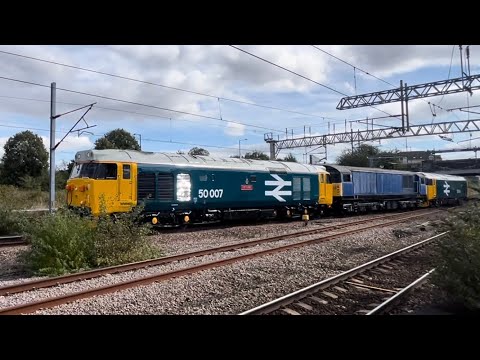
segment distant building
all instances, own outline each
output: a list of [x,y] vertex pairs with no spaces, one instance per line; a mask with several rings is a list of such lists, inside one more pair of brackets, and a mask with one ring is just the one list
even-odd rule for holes
[[407,152],[398,152],[396,155],[402,164],[406,164],[404,165],[410,164],[412,165],[417,164],[421,165],[423,161],[429,161],[427,160],[434,161],[432,160],[438,161],[442,160],[441,156],[432,154],[430,151],[411,151]]
[[423,162],[423,171],[429,172],[450,173],[453,175],[478,175],[480,172],[480,159],[454,159],[456,160],[427,161]]

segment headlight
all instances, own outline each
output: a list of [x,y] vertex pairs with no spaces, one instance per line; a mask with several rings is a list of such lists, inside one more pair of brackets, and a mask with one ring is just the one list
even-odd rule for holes
[[190,175],[188,174],[177,174],[177,200],[180,201],[190,201],[191,199],[191,184]]

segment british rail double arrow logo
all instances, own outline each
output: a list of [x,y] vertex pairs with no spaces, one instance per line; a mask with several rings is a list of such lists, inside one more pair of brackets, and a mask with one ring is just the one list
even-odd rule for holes
[[269,174],[277,181],[268,181],[270,180],[265,181],[265,186],[275,186],[277,187],[273,190],[265,191],[265,196],[271,196],[275,197],[278,201],[282,202],[286,202],[286,200],[281,196],[291,196],[292,194],[291,190],[283,190],[281,189],[285,186],[291,186],[291,181],[286,181],[282,179],[279,175],[273,174]]
[[446,182],[448,181],[445,181],[444,188],[444,192],[448,197],[450,192],[449,188],[451,186]]

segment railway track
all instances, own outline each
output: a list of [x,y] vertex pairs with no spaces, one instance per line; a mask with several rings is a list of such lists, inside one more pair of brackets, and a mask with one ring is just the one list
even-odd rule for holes
[[[397,302],[402,300],[409,291],[423,283],[434,270],[426,271],[418,268],[425,268],[425,264],[412,271],[412,262],[407,269],[406,263],[413,258],[418,265],[418,256],[420,252],[440,238],[444,236],[449,232],[442,233],[366,263],[344,272],[244,312],[238,315],[256,315],[269,314],[273,315],[336,314],[354,314],[375,315],[385,313]],[[396,278],[401,270],[410,272],[410,276],[415,275],[414,280],[407,281],[404,276],[399,282]],[[398,287],[399,283],[407,283]]]
[[[16,285],[0,287],[0,296],[10,295],[15,293],[64,284],[76,281],[89,279],[100,276],[139,269],[154,266],[164,265],[174,262],[197,257],[210,255],[221,252],[231,251],[254,246],[266,243],[290,239],[293,238],[312,235],[322,232],[335,230],[380,220],[391,219],[391,218],[400,220],[412,218],[412,215],[398,214],[378,217],[374,219],[364,219],[344,224],[339,224],[288,234],[261,239],[248,241],[217,247],[165,257],[98,269],[44,279],[26,282]],[[422,212],[413,216],[424,216],[434,214],[439,211]]]
[[24,236],[18,235],[14,235],[16,236],[0,236],[0,247],[9,247],[13,246],[26,245],[27,243],[23,237]]
[[[0,314],[18,314],[32,312],[44,308],[48,308],[80,299],[113,292],[141,285],[148,284],[213,268],[227,265],[232,263],[312,244],[331,240],[340,237],[377,227],[382,227],[418,218],[420,216],[432,215],[442,210],[416,212],[410,215],[400,214],[383,216],[374,220],[383,220],[378,224],[371,224],[357,229],[344,231],[331,235],[326,235],[312,239],[299,241],[294,243],[216,261],[209,262],[168,272],[161,272],[150,276],[127,281],[56,297],[44,299],[31,303],[0,309]],[[244,248],[251,247],[259,244],[313,235],[322,232],[329,231],[373,221],[373,219],[365,219],[346,224],[329,226],[319,229],[310,230],[268,238],[239,243],[156,259],[90,271],[47,279],[28,282],[0,288],[0,295],[6,296],[11,294],[93,278],[103,275],[139,269],[151,266],[163,265],[176,261]]]
[[378,305],[373,309],[369,311],[366,315],[379,315],[385,313],[393,306],[394,306],[397,301],[400,301],[405,298],[410,291],[419,286],[426,281],[429,276],[436,270],[432,269],[409,284],[392,296],[388,298],[382,303]]

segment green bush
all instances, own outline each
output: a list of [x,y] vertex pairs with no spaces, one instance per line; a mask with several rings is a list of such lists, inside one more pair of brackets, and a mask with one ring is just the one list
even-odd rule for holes
[[15,213],[9,209],[5,208],[0,204],[0,236],[13,235],[20,235],[22,232],[24,224],[23,223],[24,216],[19,213]]
[[49,176],[47,172],[45,172],[40,176],[34,177],[27,175],[23,176],[20,180],[20,184],[22,188],[28,190],[47,191],[49,190]]
[[89,219],[80,217],[69,211],[61,210],[54,214],[49,214],[44,216],[36,221],[32,222],[30,227],[26,231],[32,247],[23,255],[27,268],[36,274],[43,275],[60,275],[66,273],[91,268],[95,263],[94,228]]
[[444,228],[450,231],[448,238],[440,243],[440,255],[434,278],[435,283],[443,289],[451,300],[462,304],[470,309],[480,309],[480,207],[475,205],[471,205],[464,211],[455,213],[446,220]]
[[9,235],[14,235],[21,234],[23,227],[23,223],[24,217],[22,213],[12,211],[18,207],[18,202],[20,199],[15,195],[18,195],[18,190],[14,186],[10,186],[0,185],[0,236]]
[[90,268],[116,265],[130,262],[139,261],[161,256],[161,252],[148,243],[146,236],[151,230],[149,224],[142,224],[138,222],[139,210],[132,213],[121,214],[115,217],[103,213],[99,218],[83,217],[69,210],[61,209],[54,214],[48,215],[30,224],[26,231],[28,237],[32,247],[21,256],[27,268],[35,274],[44,275],[58,275]]
[[479,198],[480,196],[480,184],[479,180],[476,176],[472,176],[470,177],[466,177],[467,179],[467,194],[468,198]]
[[160,256],[161,254],[158,250],[150,245],[146,236],[151,233],[151,227],[149,223],[142,224],[139,220],[140,208],[133,212],[120,214],[114,217],[104,214],[99,217],[96,223],[96,233],[95,244],[96,260],[97,266],[110,266],[125,263],[139,261]]

